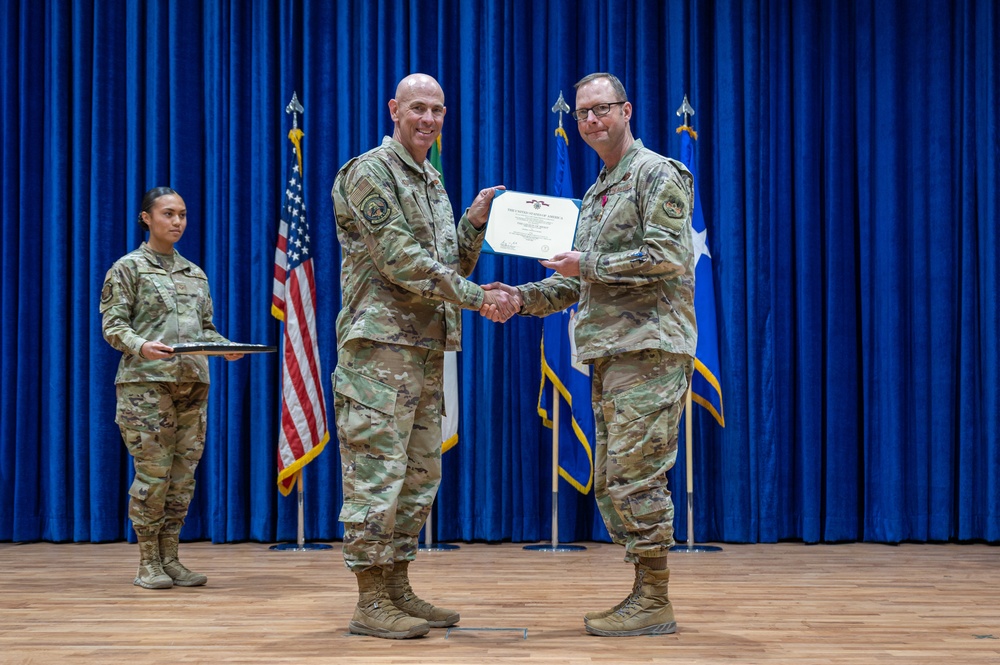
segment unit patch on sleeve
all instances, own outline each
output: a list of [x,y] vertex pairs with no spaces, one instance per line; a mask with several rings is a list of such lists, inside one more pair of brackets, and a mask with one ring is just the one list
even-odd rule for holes
[[663,205],[664,210],[669,217],[677,219],[685,217],[685,202],[680,197],[675,194],[670,194],[664,202]]
[[362,202],[360,209],[366,220],[374,224],[377,224],[388,218],[390,211],[389,205],[383,196],[378,192],[372,192]]
[[102,291],[101,298],[101,303],[105,304],[109,303],[112,299],[113,295],[113,289],[110,279],[105,284]]

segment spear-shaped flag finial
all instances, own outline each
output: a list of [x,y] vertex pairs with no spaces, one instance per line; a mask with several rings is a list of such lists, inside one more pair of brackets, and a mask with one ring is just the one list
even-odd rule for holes
[[676,112],[677,117],[683,117],[683,124],[688,126],[689,116],[693,116],[695,113],[689,102],[687,95],[685,94],[681,105]]
[[681,106],[676,110],[676,115],[683,118],[683,122],[681,126],[677,128],[676,132],[679,133],[686,130],[691,136],[692,138],[697,139],[697,134],[693,128],[689,126],[689,117],[694,115],[695,111],[689,102],[686,94],[685,93]]
[[297,93],[293,90],[293,95],[291,100],[285,109],[285,112],[292,114],[293,122],[293,129],[298,129],[298,114],[303,114],[304,109],[297,97]]
[[558,113],[558,126],[561,130],[563,126],[563,113],[569,113],[571,110],[564,98],[562,91],[560,89],[559,97],[555,104],[551,109],[553,113]]

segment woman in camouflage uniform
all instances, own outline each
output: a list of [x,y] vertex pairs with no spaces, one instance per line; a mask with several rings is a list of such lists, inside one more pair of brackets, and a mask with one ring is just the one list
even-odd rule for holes
[[[204,448],[209,377],[207,358],[202,355],[174,355],[170,344],[184,342],[229,342],[214,328],[212,302],[205,273],[173,249],[186,228],[187,212],[183,199],[169,187],[157,187],[144,194],[138,222],[149,235],[149,240],[114,263],[103,282],[100,309],[105,339],[123,354],[115,379],[117,396],[116,420],[135,467],[135,477],[130,489],[129,513],[140,544],[140,564],[133,584],[150,589],[205,585],[207,576],[187,569],[178,559],[178,538],[195,488],[194,474]],[[236,360],[243,354],[227,354],[227,360]]]

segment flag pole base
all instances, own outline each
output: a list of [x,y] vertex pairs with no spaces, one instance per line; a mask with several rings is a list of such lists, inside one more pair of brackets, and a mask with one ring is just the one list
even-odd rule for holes
[[448,551],[460,549],[460,546],[446,543],[434,543],[432,544],[422,544],[418,546],[418,550],[423,551]]
[[566,552],[587,550],[585,546],[559,544],[555,545],[549,544],[540,544],[538,545],[530,545],[522,547],[524,550],[535,551]]
[[300,551],[323,550],[333,549],[331,545],[319,543],[304,543],[300,544],[296,543],[281,543],[269,547],[270,550],[287,551]]
[[668,550],[671,552],[713,552],[722,551],[722,548],[717,546],[703,545],[675,545]]

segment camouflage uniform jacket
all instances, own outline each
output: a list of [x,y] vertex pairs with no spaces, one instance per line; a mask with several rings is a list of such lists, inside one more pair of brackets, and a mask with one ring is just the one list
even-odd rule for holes
[[630,351],[657,349],[676,354],[695,355],[697,331],[694,310],[694,254],[689,222],[693,200],[692,176],[683,164],[648,150],[636,139],[613,170],[602,169],[598,179],[584,196],[575,247],[580,252],[580,277],[566,277],[556,274],[546,279],[519,287],[524,299],[522,314],[541,316],[564,309],[579,300],[575,337],[579,359],[585,362]]
[[213,308],[207,277],[201,269],[174,251],[172,267],[144,242],[140,247],[116,261],[106,274],[101,296],[100,311],[103,317],[103,335],[110,345],[123,353],[115,380],[116,384],[142,382],[209,382],[208,357],[197,355],[181,355],[163,359],[145,359],[140,354],[141,345],[149,341],[160,341],[168,345],[184,342],[229,342],[215,328],[212,322]]
[[479,256],[484,232],[476,229],[464,215],[456,229],[452,208],[438,173],[428,161],[418,164],[400,143],[386,136],[380,146],[344,164],[335,179],[332,195],[337,221],[337,234],[342,250],[341,282],[343,306],[337,321],[338,348],[355,338],[442,350],[460,350],[461,341],[461,309],[479,309],[485,294],[480,286],[465,279],[471,272]]

